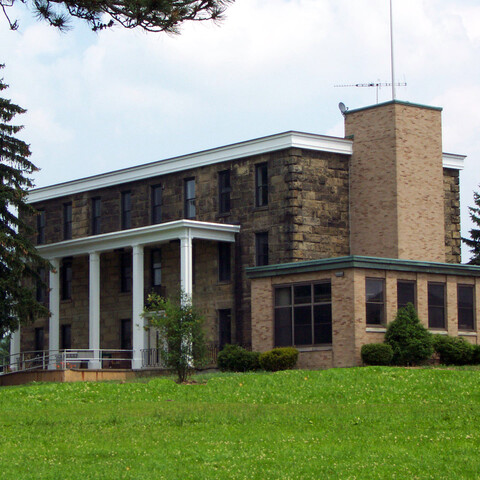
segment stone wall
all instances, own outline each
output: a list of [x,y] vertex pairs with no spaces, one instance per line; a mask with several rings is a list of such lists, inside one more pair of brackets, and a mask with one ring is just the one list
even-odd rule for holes
[[460,221],[460,204],[459,181],[459,170],[444,168],[444,198],[445,206],[444,210],[445,218],[445,260],[449,263],[461,263],[461,244]]

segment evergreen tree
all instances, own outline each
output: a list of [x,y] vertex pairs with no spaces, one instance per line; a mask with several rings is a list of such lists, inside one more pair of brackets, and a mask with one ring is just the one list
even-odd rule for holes
[[227,4],[234,0],[93,0],[0,0],[0,6],[12,30],[18,29],[18,22],[9,18],[7,8],[13,6],[17,2],[21,2],[31,9],[38,18],[45,20],[51,25],[62,30],[67,30],[71,19],[76,17],[87,22],[94,32],[117,24],[129,29],[139,27],[147,31],[156,32],[178,33],[180,25],[185,21],[191,21],[220,20]]
[[[41,280],[38,272],[41,267],[48,268],[48,263],[39,256],[29,238],[32,232],[22,219],[35,213],[33,207],[26,203],[27,189],[34,186],[29,176],[38,169],[27,159],[30,155],[29,145],[14,137],[23,127],[10,124],[16,114],[23,114],[25,110],[0,96],[0,338],[6,332],[15,330],[20,323],[24,323],[38,316],[48,316],[48,309],[36,301],[35,284]],[[0,77],[0,93],[8,87]]]
[[469,233],[470,233],[470,238],[462,238],[463,242],[470,247],[470,250],[472,254],[472,257],[469,264],[474,265],[480,265],[480,193],[474,191],[474,199],[475,207],[469,207],[470,217],[473,222],[478,228],[472,228]]

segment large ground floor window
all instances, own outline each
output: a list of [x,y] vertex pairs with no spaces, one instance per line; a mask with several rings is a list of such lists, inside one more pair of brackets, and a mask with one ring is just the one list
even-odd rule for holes
[[331,296],[331,281],[320,281],[313,283],[275,287],[275,346],[306,346],[332,344],[332,319]]

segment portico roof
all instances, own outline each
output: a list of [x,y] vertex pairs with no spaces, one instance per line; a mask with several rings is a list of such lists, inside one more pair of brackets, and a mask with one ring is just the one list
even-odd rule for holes
[[144,246],[162,243],[186,237],[223,242],[234,242],[236,233],[240,232],[240,226],[236,225],[224,224],[182,219],[175,221],[103,234],[95,235],[38,246],[37,249],[44,258],[48,259],[87,254],[94,252],[103,252],[121,248],[137,246]]

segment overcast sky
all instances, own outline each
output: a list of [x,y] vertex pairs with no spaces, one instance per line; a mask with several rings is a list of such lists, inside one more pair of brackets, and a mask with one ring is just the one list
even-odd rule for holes
[[[179,36],[128,31],[119,27],[96,34],[78,22],[66,35],[36,20],[20,2],[10,11],[10,17],[19,19],[20,29],[12,33],[4,19],[0,17],[0,61],[6,64],[2,77],[10,86],[5,95],[29,111],[16,121],[26,125],[21,137],[31,145],[32,161],[42,170],[35,176],[36,186],[43,186],[289,130],[343,136],[343,120],[337,106],[341,100],[351,109],[375,104],[376,88],[338,88],[334,85],[390,81],[389,0],[238,0],[227,11],[222,24],[185,24]],[[473,190],[479,190],[480,175],[480,3],[476,0],[394,0],[395,79],[409,85],[397,88],[397,99],[443,107],[443,151],[468,155],[461,177],[462,234],[467,235],[471,226],[467,207],[473,205]],[[379,102],[391,100],[391,88],[379,89]],[[464,249],[463,260],[469,259]]]

